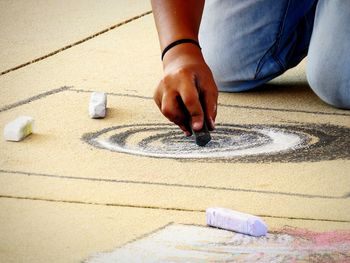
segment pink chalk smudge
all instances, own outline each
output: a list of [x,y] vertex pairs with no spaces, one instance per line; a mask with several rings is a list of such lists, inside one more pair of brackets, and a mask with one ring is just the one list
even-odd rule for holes
[[[307,258],[309,262],[316,262],[327,263],[325,262],[350,263],[350,230],[339,230],[323,232],[317,232],[305,229],[287,227],[280,231],[279,230],[279,234],[286,234],[294,238],[294,242],[291,244],[293,248],[298,251],[302,254],[309,251],[301,257],[301,258]],[[300,256],[298,260],[298,257],[295,262],[299,262]]]
[[278,233],[290,234],[288,235],[290,235],[311,241],[315,246],[334,246],[334,245],[347,243],[350,244],[350,230],[340,230],[324,232],[317,232],[305,229],[288,227],[283,229]]

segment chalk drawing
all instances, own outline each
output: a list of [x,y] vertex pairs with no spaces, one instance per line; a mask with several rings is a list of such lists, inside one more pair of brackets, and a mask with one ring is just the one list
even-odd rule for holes
[[350,128],[340,126],[320,124],[274,125],[246,125],[218,124],[216,130],[212,132],[212,141],[205,147],[198,147],[194,142],[194,137],[184,137],[176,126],[168,124],[135,124],[110,127],[97,132],[83,135],[82,140],[96,147],[122,153],[159,158],[168,158],[180,160],[190,160],[220,162],[294,162],[330,160],[339,159],[350,159]]
[[281,262],[285,263],[292,262],[350,262],[350,231],[336,231],[320,233],[299,229],[292,228],[279,231],[275,233],[268,233],[266,237],[254,237],[223,230],[201,226],[172,224],[158,231],[127,244],[109,253],[102,253],[94,256],[85,262],[90,263],[125,262],[232,262],[272,262],[276,263]]

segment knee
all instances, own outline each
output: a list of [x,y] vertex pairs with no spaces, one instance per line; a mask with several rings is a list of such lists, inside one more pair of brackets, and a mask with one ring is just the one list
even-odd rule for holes
[[309,60],[307,68],[307,77],[309,84],[318,97],[322,99],[325,102],[337,108],[350,109],[350,85],[349,66],[343,64],[336,61],[315,61]]
[[338,0],[336,1],[319,1],[317,8],[314,27],[308,53],[307,78],[311,87],[318,96],[327,103],[332,105],[337,108],[350,109],[350,64],[349,60],[350,54],[348,47],[350,39],[350,29],[348,25],[350,21],[350,2]]

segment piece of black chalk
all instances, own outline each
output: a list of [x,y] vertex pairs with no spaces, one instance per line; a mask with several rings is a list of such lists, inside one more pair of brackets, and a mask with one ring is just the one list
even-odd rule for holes
[[202,147],[209,143],[211,139],[211,135],[210,134],[207,126],[206,121],[205,122],[204,120],[202,129],[199,131],[194,131],[192,128],[192,131],[195,136],[196,143],[197,145]]

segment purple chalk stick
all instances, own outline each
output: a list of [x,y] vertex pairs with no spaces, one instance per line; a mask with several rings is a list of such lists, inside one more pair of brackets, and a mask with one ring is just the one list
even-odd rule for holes
[[254,236],[262,236],[266,235],[268,230],[267,225],[262,219],[256,216],[244,213],[231,210],[224,208],[214,207],[206,209],[206,217],[207,225],[219,228],[233,231]]

